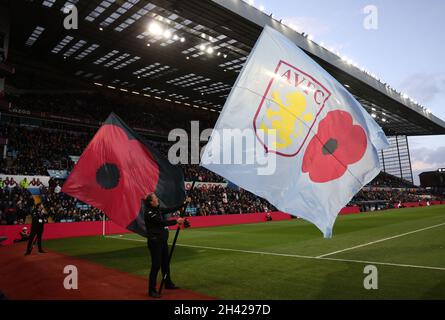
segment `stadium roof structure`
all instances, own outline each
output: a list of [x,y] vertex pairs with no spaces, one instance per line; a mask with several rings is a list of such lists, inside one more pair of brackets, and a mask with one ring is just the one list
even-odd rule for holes
[[[49,66],[66,77],[88,86],[96,85],[213,111],[220,111],[231,88],[264,26],[269,25],[286,35],[330,73],[350,91],[379,123],[389,135],[420,135],[445,134],[445,122],[433,115],[430,111],[340,56],[246,2],[239,0],[73,0],[15,0],[9,2],[11,13],[10,62],[16,65],[17,69],[40,65],[40,71],[35,75],[43,85],[52,72],[45,72],[42,65]],[[63,8],[73,3],[78,11],[78,30],[66,30],[62,24],[67,15]],[[57,84],[67,86],[68,80]]]

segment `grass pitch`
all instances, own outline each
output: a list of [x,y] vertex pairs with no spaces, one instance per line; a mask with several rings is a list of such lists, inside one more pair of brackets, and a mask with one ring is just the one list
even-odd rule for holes
[[[223,299],[445,299],[445,206],[392,210],[381,212],[342,216],[337,219],[333,238],[326,241],[314,226],[299,219],[286,221],[219,227],[190,229],[181,231],[171,265],[172,277],[176,284],[184,288]],[[150,267],[149,255],[144,238],[131,234],[118,236],[71,238],[46,241],[45,246],[52,250],[145,277]],[[374,264],[378,271],[378,290],[365,290],[363,283],[365,277],[364,266]],[[175,232],[170,233],[171,242]]]

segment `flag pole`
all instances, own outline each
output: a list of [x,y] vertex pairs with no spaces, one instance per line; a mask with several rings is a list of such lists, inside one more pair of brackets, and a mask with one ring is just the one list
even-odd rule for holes
[[106,220],[105,213],[103,213],[102,224],[102,234],[104,238],[106,235]]
[[[169,268],[170,266],[170,264],[173,254],[180,231],[182,226],[178,225],[172,245],[169,256],[168,263]],[[168,273],[166,273],[163,277],[161,281],[160,287],[158,292],[160,296],[161,295],[164,285],[168,275]],[[180,217],[183,217],[185,213],[186,206],[187,205],[183,206],[182,211],[180,214]],[[192,191],[195,185],[195,182],[197,181],[193,181],[192,184],[192,185],[189,191]]]

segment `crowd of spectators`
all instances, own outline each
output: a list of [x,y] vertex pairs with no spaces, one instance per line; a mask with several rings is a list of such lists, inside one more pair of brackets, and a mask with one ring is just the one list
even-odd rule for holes
[[[56,129],[9,125],[2,128],[3,134],[8,140],[7,159],[0,159],[1,169],[1,173],[15,175],[48,175],[47,170],[71,170],[74,164],[70,156],[80,156],[82,152],[92,138],[94,134],[93,130],[75,132],[71,131],[64,131]],[[223,182],[223,178],[204,168],[197,165],[182,165],[185,181]],[[162,154],[167,156],[170,145],[166,143],[147,141]]]
[[183,169],[185,181],[211,182],[224,182],[225,180],[220,176],[211,171],[208,170],[197,165],[183,165],[182,167]]
[[383,189],[379,190],[376,189],[372,190],[362,190],[357,193],[351,201],[352,204],[369,201],[385,201],[390,203],[407,202],[415,202],[428,200],[432,201],[437,200],[443,200],[443,196],[433,195],[428,192],[424,190],[417,190],[413,189],[409,190],[402,190],[395,188],[387,190]]
[[103,220],[103,214],[99,209],[93,208],[88,205],[82,203],[76,199],[69,196],[61,192],[62,181],[56,182],[55,180],[51,179],[48,187],[43,186],[40,188],[41,200],[46,210],[47,215],[54,222],[75,222],[98,221]]
[[[0,136],[8,139],[7,150],[8,159],[0,159],[1,173],[8,174],[33,175],[48,175],[47,170],[71,170],[74,164],[69,156],[80,156],[83,151],[93,136],[95,131],[92,129],[85,129],[77,131],[71,131],[49,128],[11,125],[1,127]],[[182,165],[185,181],[220,182],[225,181],[222,177],[198,165]],[[403,179],[382,172],[368,185],[374,187],[411,188],[415,187],[412,183]],[[147,141],[162,154],[167,156],[170,145],[169,143],[151,141]]]
[[[191,203],[187,206],[186,214],[191,216],[200,215],[204,216],[211,215],[234,214],[262,212],[269,212],[275,210],[267,201],[257,197],[251,193],[241,189],[231,189],[216,185],[199,189],[197,188],[187,192],[187,196],[191,198]],[[48,187],[40,186],[40,198],[48,218],[52,222],[69,222],[98,221],[103,219],[103,213],[99,210],[83,203],[61,192],[62,181],[57,181],[51,178]],[[26,222],[26,216],[30,214],[34,205],[34,201],[28,190],[20,187],[1,189],[0,216],[0,224],[22,224]]]
[[7,159],[3,159],[1,173],[8,174],[33,175],[48,175],[47,169],[57,170],[70,169],[73,164],[69,156],[72,155],[80,155],[92,136],[84,133],[72,132],[66,132],[50,129],[45,129],[26,126],[17,126],[11,125],[6,128],[6,136],[8,140],[7,148]]
[[17,186],[13,188],[4,187],[0,187],[0,224],[21,224],[25,223],[26,216],[30,213],[34,205],[34,200],[30,192],[26,189]]
[[[40,200],[44,207],[48,220],[52,222],[67,222],[98,221],[104,218],[101,211],[88,205],[84,204],[73,198],[61,192],[61,181],[57,182],[51,178],[49,182],[49,187],[40,186]],[[14,187],[8,187],[0,180],[0,225],[26,224],[27,218],[31,213],[34,206],[36,205],[35,200],[27,187],[24,179],[19,184]]]
[[234,189],[226,188],[216,185],[200,189],[196,188],[187,192],[191,200],[186,212],[190,215],[199,215],[203,216],[212,215],[233,214],[267,212],[275,210],[275,208],[265,200],[256,196],[249,192],[242,189]]

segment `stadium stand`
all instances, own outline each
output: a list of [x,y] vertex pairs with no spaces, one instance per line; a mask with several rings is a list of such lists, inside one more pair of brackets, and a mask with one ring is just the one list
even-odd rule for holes
[[369,186],[380,187],[404,188],[416,188],[416,186],[411,182],[392,175],[388,174],[384,172],[381,172],[379,176],[370,183]]
[[207,113],[197,110],[181,110],[170,104],[161,102],[156,103],[123,95],[110,93],[104,94],[98,92],[76,93],[58,93],[36,94],[37,93],[13,94],[7,94],[6,98],[16,109],[29,114],[42,116],[57,119],[76,120],[80,123],[93,125],[97,126],[102,121],[112,112],[117,114],[128,124],[133,128],[138,129],[142,129],[145,133],[149,133],[158,135],[167,134],[171,129],[178,128],[189,129],[191,121],[199,117],[201,127],[211,128],[216,120],[216,115]]
[[[176,118],[181,120],[171,121],[169,115],[170,109],[138,103],[131,105],[132,100],[127,98],[116,100],[98,93],[75,93],[66,95],[32,94],[8,96],[13,103],[33,113],[48,116],[48,114],[63,116],[65,121],[47,121],[41,120],[34,122],[15,117],[5,117],[0,128],[0,138],[6,141],[6,158],[1,160],[1,173],[5,175],[48,176],[48,170],[71,170],[74,164],[73,157],[79,156],[87,145],[101,121],[112,111],[122,112],[124,119],[139,130],[150,143],[162,153],[166,155],[171,144],[164,139],[169,129],[178,127],[188,130],[191,120],[190,115]],[[59,191],[64,179],[50,178],[48,188],[35,180],[30,184],[38,188],[34,195],[16,183],[13,185],[7,181],[1,182],[0,213],[0,224],[26,224],[26,218],[35,202],[42,202],[46,208],[50,222],[66,222],[97,221],[103,218],[102,212],[64,194]],[[217,215],[275,211],[274,206],[244,190],[228,188],[218,184],[225,182],[223,178],[197,165],[182,165],[186,181],[196,181],[216,184],[189,192],[192,201],[187,210],[187,215]],[[418,188],[408,181],[383,172],[352,199],[349,206],[359,206],[361,211],[371,211],[394,207],[397,203],[443,200],[442,196],[434,195],[424,189]],[[200,124],[213,125],[214,119],[207,117]],[[82,119],[82,124],[70,123],[67,119]],[[135,112],[123,112],[129,108]]]
[[266,201],[253,195],[253,194],[244,190],[233,190],[219,186],[214,186],[214,187],[203,189],[195,189],[188,193],[192,201],[187,211],[192,215],[200,215],[204,216],[209,215],[232,214],[263,212],[276,211],[276,209]]
[[84,204],[65,194],[60,191],[60,186],[61,182],[57,182],[53,180],[49,187],[41,186],[40,191],[42,202],[47,212],[49,218],[54,222],[76,222],[99,221],[103,219],[103,213],[97,209]]
[[51,129],[47,129],[24,126],[17,126],[11,125],[5,128],[5,136],[8,140],[7,160],[3,158],[2,173],[9,174],[34,175],[48,175],[47,170],[51,169],[55,170],[70,169],[73,164],[68,155],[80,155],[83,149],[88,143],[90,136],[84,133],[64,132]]

